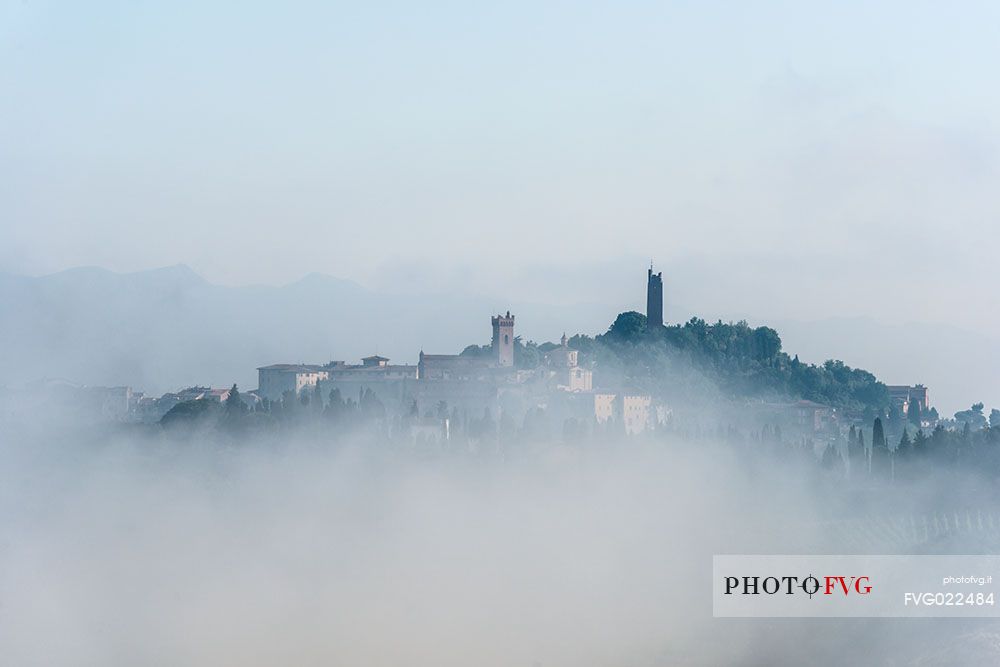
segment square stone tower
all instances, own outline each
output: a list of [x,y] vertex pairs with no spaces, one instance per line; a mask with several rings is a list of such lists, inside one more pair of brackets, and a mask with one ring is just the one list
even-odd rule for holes
[[494,363],[499,367],[512,367],[514,363],[514,317],[508,310],[506,315],[497,315],[492,317],[492,352]]
[[662,272],[653,274],[652,264],[648,270],[647,279],[647,329],[651,329],[657,327],[662,327],[663,323],[663,297]]

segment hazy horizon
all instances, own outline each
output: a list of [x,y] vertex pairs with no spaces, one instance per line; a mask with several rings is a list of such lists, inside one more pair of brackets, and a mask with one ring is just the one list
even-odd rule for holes
[[991,3],[970,3],[952,14],[897,1],[875,7],[752,5],[507,5],[496,7],[353,5],[304,2],[278,9],[241,3],[68,6],[16,2],[0,9],[0,83],[8,93],[0,108],[5,223],[0,226],[0,270],[21,274],[47,273],[86,264],[127,272],[184,262],[217,285],[282,284],[316,271],[379,288],[403,284],[427,290],[452,285],[506,297],[530,286],[563,301],[582,288],[608,293],[604,281],[623,263],[656,261],[667,277],[667,294],[694,309],[744,311],[762,317],[871,316],[887,321],[946,322],[1000,337],[1000,311],[993,285],[1000,228],[996,223],[1000,95],[989,84],[998,50],[991,31],[1000,11]]
[[[82,264],[46,271],[0,270],[13,277],[44,278],[82,270],[96,270],[124,276],[183,269],[210,285],[235,288],[264,287],[278,288],[291,286],[315,276],[327,277],[379,293],[406,295],[459,294],[494,298],[499,303],[514,301],[540,303],[595,304],[643,312],[645,307],[645,269],[650,266],[664,274],[665,294],[665,319],[671,323],[682,323],[695,316],[712,321],[735,321],[746,318],[763,324],[769,319],[815,322],[830,319],[869,319],[888,324],[944,324],[994,337],[1000,336],[1000,331],[976,325],[976,315],[936,318],[924,311],[904,312],[899,320],[895,311],[859,306],[836,311],[827,310],[827,301],[802,307],[790,303],[774,292],[751,295],[746,285],[745,267],[736,275],[727,275],[713,272],[724,259],[701,257],[683,258],[669,266],[637,256],[623,256],[576,267],[547,267],[541,264],[509,267],[501,284],[495,284],[460,268],[406,267],[369,277],[335,272],[337,267],[323,267],[280,280],[219,281],[185,261],[128,269],[118,269],[96,264]],[[733,289],[740,290],[739,298],[729,298]],[[811,280],[809,276],[802,276],[800,283]],[[851,294],[843,294],[845,301],[851,300]]]

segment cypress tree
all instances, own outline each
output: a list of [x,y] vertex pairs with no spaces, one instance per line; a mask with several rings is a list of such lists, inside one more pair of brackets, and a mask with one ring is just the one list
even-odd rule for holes
[[228,416],[235,416],[241,414],[246,410],[246,405],[242,400],[236,384],[234,383],[231,388],[229,395],[225,402],[225,411]]
[[860,465],[860,461],[864,454],[863,446],[861,447],[857,437],[857,430],[852,423],[847,438],[847,455],[848,467],[850,468],[856,465]]
[[889,477],[890,469],[889,453],[887,443],[881,418],[876,417],[873,424],[873,429],[871,453],[871,468],[872,474]]
[[912,442],[906,430],[904,429],[897,448],[897,452],[904,457],[910,455],[912,452]]
[[875,417],[873,424],[872,447],[873,449],[878,447],[887,448],[883,425],[880,417]]

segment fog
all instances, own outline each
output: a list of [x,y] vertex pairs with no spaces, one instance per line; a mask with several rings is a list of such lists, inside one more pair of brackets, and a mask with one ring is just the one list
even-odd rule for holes
[[[0,474],[0,652],[7,664],[179,664],[506,665],[845,664],[996,664],[1000,626],[993,622],[712,619],[711,562],[712,553],[836,553],[845,535],[829,533],[829,519],[927,510],[949,499],[948,507],[990,504],[993,498],[975,491],[956,495],[953,477],[874,494],[875,502],[858,500],[872,489],[818,478],[813,468],[703,439],[511,442],[498,451],[431,453],[405,448],[376,448],[360,437],[335,444],[308,434],[285,438],[222,442],[208,433],[166,436],[161,431],[90,427],[50,418],[45,424],[3,423]],[[922,548],[959,554],[971,544],[961,539]],[[886,553],[887,544],[869,536],[857,552]]]
[[[676,665],[1000,665],[1000,622],[925,620],[713,619],[712,554],[1000,553],[1000,535],[993,528],[910,540],[885,522],[948,512],[999,513],[1000,427],[949,421],[934,456],[910,459],[891,482],[848,469],[819,442],[845,443],[846,427],[874,430],[873,416],[845,380],[833,425],[812,428],[790,400],[828,396],[805,364],[839,358],[888,384],[925,385],[942,419],[983,401],[982,422],[1000,402],[1000,313],[996,290],[1000,93],[995,80],[997,4],[799,3],[289,3],[4,3],[0,12],[0,455],[0,663],[15,665],[671,666]],[[671,417],[643,435],[610,435],[590,404],[572,433],[540,435],[519,424],[433,446],[409,433],[397,439],[382,412],[379,438],[328,418],[295,395],[271,412],[272,395],[216,430],[205,425],[225,408],[199,396],[164,426],[154,396],[192,386],[253,388],[258,365],[356,360],[375,353],[400,364],[490,341],[489,313],[513,311],[523,342],[605,333],[618,313],[645,311],[645,266],[652,259],[665,278],[664,321],[743,321],[789,331],[780,356],[772,335],[745,336],[740,360],[721,338],[701,351],[733,361],[716,385],[709,365],[688,367],[690,347],[621,344],[641,373],[628,378],[623,366],[558,366],[572,384],[594,367],[594,389],[649,393]],[[425,402],[422,429],[440,431],[447,409],[481,388],[500,396],[530,365],[449,389]],[[535,417],[571,394],[544,368],[547,393],[523,399]],[[762,423],[774,412],[803,421],[801,432],[767,441]],[[920,429],[927,404],[904,417],[893,398],[893,443]],[[50,390],[79,402],[70,411],[38,397]],[[769,391],[733,392],[752,371]],[[811,381],[780,386],[784,362]],[[116,425],[96,422],[120,396]]]

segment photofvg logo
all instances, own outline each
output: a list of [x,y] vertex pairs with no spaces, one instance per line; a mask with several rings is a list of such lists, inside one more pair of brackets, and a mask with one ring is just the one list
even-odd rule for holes
[[1000,617],[993,582],[1000,579],[991,575],[1000,571],[1000,556],[853,556],[751,555],[718,555],[713,558],[713,616],[721,617]]
[[810,574],[804,577],[792,576],[724,576],[725,595],[788,595],[805,594],[811,599],[815,596],[852,595],[869,595],[872,591],[871,578],[866,575],[859,576],[829,575],[817,577]]

